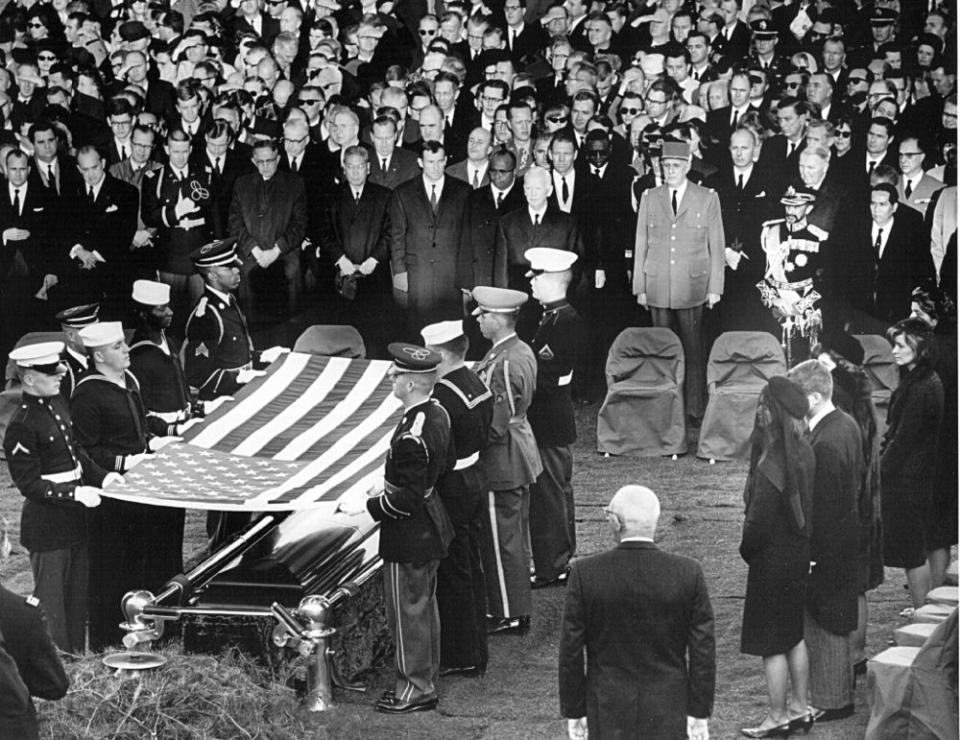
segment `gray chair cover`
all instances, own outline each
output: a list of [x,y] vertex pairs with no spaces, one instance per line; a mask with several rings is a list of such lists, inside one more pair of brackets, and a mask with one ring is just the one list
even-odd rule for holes
[[727,332],[718,337],[711,350],[707,370],[708,402],[701,428],[697,453],[698,457],[725,461],[746,456],[749,451],[749,441],[754,425],[756,409],[760,392],[772,376],[784,376],[787,370],[784,353],[776,337],[766,332]]
[[658,456],[686,453],[683,389],[685,367],[683,349],[678,337],[667,328],[627,328],[617,337],[610,349],[606,366],[608,392],[598,415],[597,435],[599,451],[617,455]]
[[873,334],[854,335],[864,349],[863,367],[871,386],[871,395],[876,411],[878,430],[878,437],[882,437],[887,428],[886,419],[892,393],[899,385],[899,370],[893,359],[891,344],[884,336]]
[[292,351],[317,355],[341,357],[353,359],[362,359],[366,357],[363,339],[355,327],[348,325],[314,325],[307,328],[298,338]]

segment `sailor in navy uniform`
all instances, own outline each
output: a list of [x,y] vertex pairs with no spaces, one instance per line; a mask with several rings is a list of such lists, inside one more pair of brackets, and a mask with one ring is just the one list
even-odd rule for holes
[[454,527],[454,538],[438,571],[437,594],[441,628],[440,676],[458,674],[469,676],[482,676],[487,664],[486,609],[485,581],[480,556],[480,536],[486,501],[484,476],[480,463],[480,452],[486,445],[493,412],[493,396],[480,378],[463,363],[470,344],[463,330],[463,322],[459,320],[432,324],[420,330],[426,346],[442,357],[437,370],[440,377],[433,389],[433,396],[447,412],[451,421],[451,465],[440,478],[438,490]]
[[533,351],[516,335],[516,326],[521,307],[528,299],[526,292],[478,285],[472,292],[481,333],[494,344],[479,364],[476,371],[490,389],[495,402],[489,444],[480,455],[487,488],[486,515],[483,520],[481,551],[487,589],[488,632],[525,632],[529,627],[532,608],[528,536],[530,486],[543,471],[533,432],[526,415],[536,388],[537,363]]
[[582,320],[566,299],[567,289],[573,277],[572,266],[578,256],[567,251],[548,248],[528,249],[524,256],[532,266],[528,273],[534,298],[543,306],[543,314],[530,346],[537,359],[536,391],[528,415],[544,469],[530,489],[530,534],[535,573],[530,583],[536,588],[566,581],[569,561],[576,549],[574,503],[572,483],[573,462],[572,447],[577,435],[570,386],[582,340]]
[[66,372],[61,382],[60,393],[68,403],[79,379],[87,372],[89,365],[88,358],[79,335],[80,330],[99,321],[99,304],[94,303],[70,307],[59,312],[56,316],[65,337],[65,350],[62,356],[62,360],[66,368]]
[[58,391],[67,366],[60,360],[63,342],[48,342],[20,347],[11,352],[22,386],[22,398],[5,433],[4,450],[12,480],[24,497],[20,531],[21,543],[29,552],[34,579],[34,594],[46,605],[50,630],[57,645],[67,653],[80,653],[84,650],[87,603],[88,556],[85,508],[99,504],[99,489],[108,474],[91,459],[75,440],[67,403]]
[[378,711],[395,714],[434,709],[438,703],[436,687],[440,655],[440,627],[436,597],[437,568],[453,536],[452,526],[436,489],[437,482],[449,465],[450,419],[442,406],[431,397],[441,356],[425,348],[403,343],[391,343],[387,349],[394,362],[389,374],[393,385],[393,395],[403,403],[404,413],[392,436],[385,466],[383,490],[372,490],[365,509],[380,526],[380,554],[384,562],[384,585],[387,616],[396,646],[397,677],[394,691],[386,691],[376,706]]
[[[129,370],[129,352],[120,322],[101,322],[80,331],[93,368],[79,381],[71,400],[71,412],[77,439],[93,460],[104,469],[122,474],[135,466],[148,454],[161,448],[174,438],[154,436],[149,430],[138,380]],[[89,520],[90,552],[89,622],[90,648],[95,651],[119,642],[122,635],[118,626],[121,619],[120,600],[127,591],[140,588],[157,589],[176,573],[161,572],[155,563],[163,561],[164,537],[150,539],[155,507],[105,498]]]

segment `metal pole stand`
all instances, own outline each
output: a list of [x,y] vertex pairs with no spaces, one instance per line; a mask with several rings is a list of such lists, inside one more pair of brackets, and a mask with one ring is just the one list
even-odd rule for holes
[[153,642],[161,637],[164,631],[164,621],[160,619],[144,619],[143,609],[155,601],[154,595],[150,591],[143,590],[129,592],[122,598],[121,609],[127,620],[118,626],[127,633],[122,640],[126,651],[108,654],[102,660],[103,664],[116,670],[116,677],[125,677],[134,676],[139,671],[156,668],[166,663],[167,658],[150,650]]

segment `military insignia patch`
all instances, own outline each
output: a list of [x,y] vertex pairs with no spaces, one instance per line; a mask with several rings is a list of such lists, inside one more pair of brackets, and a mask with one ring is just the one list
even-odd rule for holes
[[20,452],[26,454],[30,454],[29,449],[25,447],[22,443],[18,442],[13,449],[11,454],[14,455]]
[[209,357],[209,350],[202,341],[197,347],[195,351],[195,356],[200,356]]
[[36,596],[32,595],[25,598],[26,604],[32,607],[38,607],[40,603],[39,599]]
[[549,360],[553,359],[555,356],[552,350],[548,344],[542,347],[539,351],[538,354],[542,359]]

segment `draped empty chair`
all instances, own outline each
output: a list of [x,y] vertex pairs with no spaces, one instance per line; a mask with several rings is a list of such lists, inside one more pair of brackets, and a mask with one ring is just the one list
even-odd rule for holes
[[785,375],[787,369],[783,351],[777,339],[768,332],[727,332],[718,337],[711,350],[707,370],[707,381],[709,398],[700,433],[697,456],[713,460],[729,460],[745,456],[749,450],[749,441],[754,425],[756,409],[760,392],[772,377]]
[[361,336],[355,327],[348,325],[314,325],[307,328],[298,338],[292,351],[317,355],[341,357],[353,359],[365,359],[365,346]]
[[683,395],[684,371],[684,354],[679,338],[667,328],[627,328],[617,337],[609,352],[606,367],[608,393],[598,415],[597,435],[599,451],[617,455],[659,456],[686,453]]
[[886,420],[890,397],[899,384],[899,372],[893,358],[891,344],[885,337],[880,335],[854,335],[864,348],[863,368],[871,385],[871,395],[877,414],[878,434],[882,435],[887,430]]

